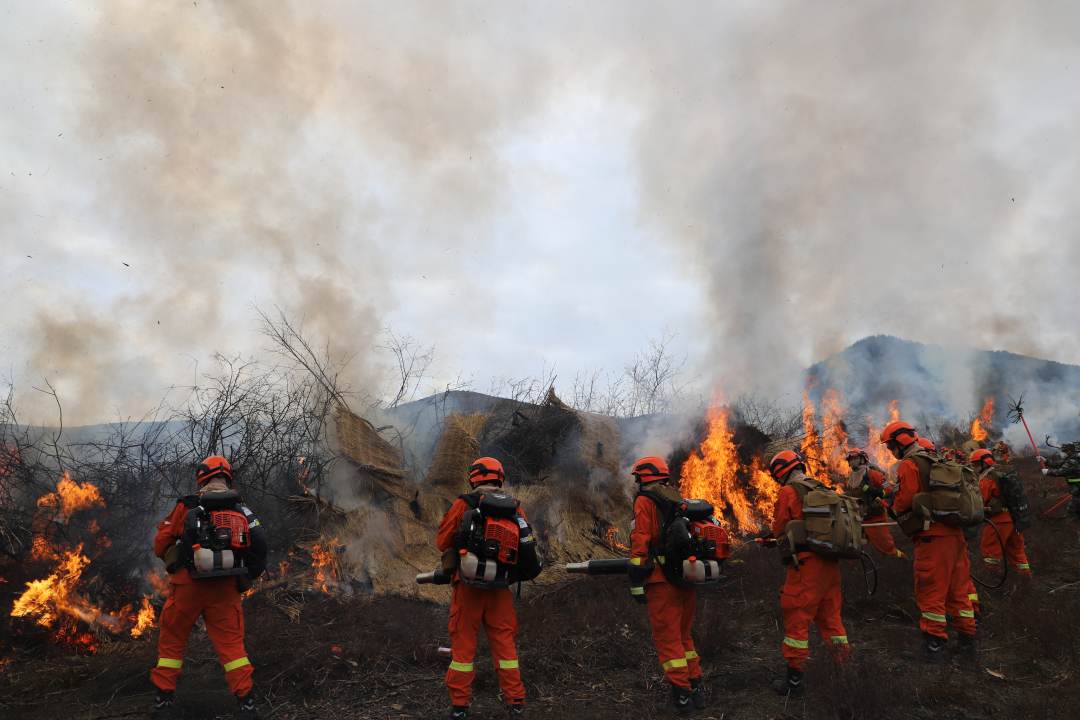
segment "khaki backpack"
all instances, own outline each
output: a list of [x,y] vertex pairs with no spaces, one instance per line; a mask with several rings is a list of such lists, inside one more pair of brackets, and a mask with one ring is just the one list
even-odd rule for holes
[[863,537],[860,519],[861,515],[856,498],[840,494],[822,484],[808,478],[804,479],[794,479],[789,482],[796,490],[802,503],[803,518],[789,521],[785,530],[788,545],[793,552],[810,551],[828,558],[859,558],[862,551]]
[[928,529],[932,521],[955,527],[969,527],[981,524],[984,519],[984,508],[977,476],[972,468],[941,456],[924,451],[919,451],[907,456],[917,464],[920,480],[920,491],[914,497],[911,510],[897,518],[899,527],[909,536]]

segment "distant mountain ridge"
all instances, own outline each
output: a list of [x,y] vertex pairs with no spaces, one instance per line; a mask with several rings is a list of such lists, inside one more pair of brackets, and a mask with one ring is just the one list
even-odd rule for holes
[[923,418],[965,420],[978,411],[987,398],[994,398],[993,424],[1015,440],[1018,428],[1009,429],[1009,400],[1023,398],[1025,413],[1038,442],[1047,434],[1066,439],[1080,437],[1080,366],[1006,352],[936,346],[882,335],[864,338],[838,353],[808,368],[806,375],[812,397],[818,401],[828,388],[839,391],[850,414],[882,417],[890,401],[898,401],[902,415],[917,423]]

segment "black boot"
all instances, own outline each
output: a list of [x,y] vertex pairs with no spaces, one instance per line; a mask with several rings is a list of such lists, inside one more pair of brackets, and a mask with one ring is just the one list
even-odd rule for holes
[[943,663],[945,658],[945,649],[946,641],[939,637],[928,634],[923,635],[922,655],[924,662],[935,665]]
[[515,703],[508,705],[508,709],[510,718],[523,718],[525,714],[525,705],[522,703]]
[[173,717],[173,705],[174,699],[173,692],[169,691],[157,690],[152,713],[153,720],[166,720]]
[[246,696],[238,697],[239,709],[239,717],[245,720],[258,720],[259,717],[255,701],[255,695],[254,691],[250,691]]
[[977,658],[977,650],[976,637],[973,635],[968,635],[960,633],[958,636],[958,655],[960,659],[966,662],[975,662]]
[[691,696],[692,703],[695,709],[701,710],[706,708],[706,701],[703,682],[700,678],[690,680],[692,689]]
[[677,714],[682,715],[689,715],[693,710],[693,704],[690,691],[684,688],[672,684],[671,689],[672,701]]
[[785,678],[775,680],[772,684],[772,688],[779,694],[791,697],[802,695],[804,691],[803,676],[803,672],[795,669],[788,666]]
[[468,716],[468,706],[453,706],[449,718],[452,720],[466,720]]

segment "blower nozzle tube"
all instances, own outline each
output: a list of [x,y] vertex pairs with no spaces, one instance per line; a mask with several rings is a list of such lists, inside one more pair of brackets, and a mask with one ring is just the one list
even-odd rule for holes
[[607,575],[626,575],[629,567],[629,559],[621,558],[623,559],[596,559],[583,562],[573,563],[566,564],[566,570],[568,574]]
[[418,584],[428,584],[443,585],[450,584],[451,580],[451,575],[440,569],[416,575],[415,582]]

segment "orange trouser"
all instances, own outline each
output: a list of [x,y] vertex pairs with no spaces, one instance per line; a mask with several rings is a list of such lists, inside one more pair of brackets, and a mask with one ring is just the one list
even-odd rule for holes
[[206,630],[223,666],[230,691],[241,698],[252,690],[253,669],[244,647],[244,621],[241,597],[233,577],[219,579],[199,580],[186,584],[174,584],[161,613],[158,647],[158,664],[151,672],[152,683],[161,690],[172,691],[176,688],[189,635],[199,616],[203,617]]
[[974,582],[969,578],[967,585],[967,596],[972,606],[973,611],[977,617],[981,612],[981,606],[980,601]]
[[510,589],[478,589],[459,582],[454,586],[448,626],[451,641],[452,661],[445,678],[453,706],[469,706],[472,698],[472,685],[475,675],[474,665],[479,629],[484,627],[504,699],[509,704],[523,704],[525,697],[525,690],[520,676],[515,643],[517,620]]
[[679,687],[690,690],[690,680],[702,677],[700,661],[691,636],[691,632],[696,608],[696,589],[676,586],[665,580],[646,585],[647,608],[655,647],[668,682]]
[[[897,548],[889,526],[877,526],[873,527],[864,527],[863,530],[868,542],[879,552],[884,555],[892,557],[903,557],[903,553],[898,550]],[[869,517],[864,520],[865,523],[883,523],[888,522],[888,518],[883,514],[879,516]]]
[[974,612],[969,594],[973,590],[966,541],[962,534],[925,536],[916,539],[914,568],[916,601],[921,613],[920,628],[925,633],[947,639],[946,615],[951,616],[956,631],[968,635],[974,635],[976,631]]
[[1002,543],[1009,562],[1022,574],[1031,574],[1030,564],[1026,555],[1024,538],[1022,534],[1016,531],[1010,514],[1006,512],[993,516],[990,520],[996,528],[996,531],[988,525],[983,526],[980,546],[984,564],[995,565],[1000,564],[1003,556]]
[[785,635],[781,649],[788,666],[801,671],[809,655],[809,628],[811,621],[817,625],[820,635],[829,645],[837,661],[845,661],[851,651],[841,616],[842,595],[839,562],[809,553],[800,553],[800,567],[789,566],[781,595],[780,604],[783,617]]

